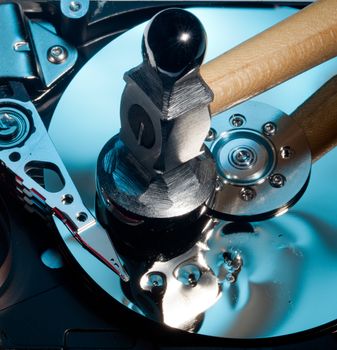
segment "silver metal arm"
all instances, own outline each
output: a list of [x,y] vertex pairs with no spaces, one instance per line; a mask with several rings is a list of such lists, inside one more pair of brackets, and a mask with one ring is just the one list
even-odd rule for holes
[[[24,102],[13,99],[0,99],[0,160],[2,164],[15,178],[15,184],[18,196],[27,206],[44,214],[52,216],[57,228],[60,228],[60,224],[66,227],[79,244],[112,270],[119,275],[122,280],[128,281],[129,277],[123,267],[108,235],[95,218],[84,205],[78,192],[53,144],[41,119],[33,104],[29,102]],[[47,170],[51,171],[57,175],[62,185],[56,192],[49,190],[34,177],[32,170],[42,172]]]

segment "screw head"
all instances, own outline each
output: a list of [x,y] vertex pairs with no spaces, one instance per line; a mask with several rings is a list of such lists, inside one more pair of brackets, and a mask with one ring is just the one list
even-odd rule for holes
[[280,188],[284,186],[286,181],[286,178],[281,174],[274,174],[272,175],[271,175],[269,180],[271,185],[272,186],[276,188]]
[[29,132],[30,128],[30,124],[28,119],[26,115],[22,112],[12,107],[7,107],[3,106],[5,107],[0,108],[0,146],[5,148],[12,147],[18,144],[24,140],[27,136]]
[[280,149],[280,154],[283,159],[290,159],[294,156],[295,152],[292,148],[288,146],[285,146]]
[[155,272],[151,272],[147,277],[147,285],[151,288],[162,287],[165,285],[165,281],[164,276],[160,273]]
[[230,124],[234,127],[239,127],[243,126],[246,120],[244,116],[240,114],[235,114],[231,116],[229,120]]
[[74,12],[78,12],[82,7],[81,3],[78,1],[71,1],[69,4],[69,9]]
[[187,264],[180,267],[179,267],[177,272],[176,277],[180,282],[187,286],[195,287],[200,279],[202,274],[200,269],[197,265],[191,264]]
[[246,188],[242,188],[240,192],[240,198],[244,201],[249,201],[253,200],[256,196],[256,193],[254,189],[250,187],[244,187]]
[[215,186],[215,191],[219,191],[223,189],[224,183],[219,179],[221,178],[217,178]]
[[266,136],[273,136],[276,132],[277,129],[275,124],[271,122],[268,122],[264,124],[262,128],[263,132]]
[[59,45],[54,45],[56,46],[52,46],[48,51],[48,57],[47,55],[49,62],[50,62],[54,64],[58,64],[62,63],[67,59],[68,55],[68,51],[64,47]]
[[4,113],[0,113],[0,138],[4,140],[12,139],[16,137],[19,132],[19,122],[17,118],[13,114],[6,112],[2,112]]
[[217,134],[215,129],[211,128],[210,128],[208,132],[208,134],[205,140],[207,142],[213,141],[216,138]]
[[236,280],[235,276],[231,273],[227,273],[226,277],[226,281],[232,284],[232,282],[233,284]]
[[247,169],[251,167],[255,162],[256,160],[256,156],[254,150],[244,146],[243,146],[235,148],[231,151],[229,157],[229,161],[231,165],[239,169]]
[[243,264],[242,261],[242,259],[239,253],[237,252],[225,252],[222,254],[223,262],[224,266],[226,270],[230,273],[234,273],[236,271],[240,270]]

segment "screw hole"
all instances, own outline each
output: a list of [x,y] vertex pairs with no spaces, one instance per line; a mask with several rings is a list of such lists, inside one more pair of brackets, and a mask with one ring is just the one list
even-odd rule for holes
[[16,152],[12,152],[9,156],[9,158],[12,162],[16,162],[20,160],[21,158],[21,157],[20,153]]
[[81,222],[85,222],[87,220],[88,216],[85,212],[81,212],[77,214],[77,220]]
[[291,159],[294,155],[295,151],[288,146],[284,146],[286,147],[282,147],[280,150],[281,157],[284,159]]
[[207,142],[213,141],[216,138],[217,134],[216,130],[214,128],[210,128],[208,132],[208,134],[205,140]]
[[62,196],[61,200],[63,204],[68,205],[72,203],[73,201],[74,200],[72,195],[70,194],[66,194]]
[[240,114],[235,114],[231,116],[229,120],[230,124],[234,127],[236,127],[238,128],[244,125],[246,121],[246,120],[244,116]]

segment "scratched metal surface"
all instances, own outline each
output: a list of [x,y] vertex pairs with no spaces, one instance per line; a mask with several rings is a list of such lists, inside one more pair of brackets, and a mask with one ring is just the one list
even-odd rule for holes
[[[198,249],[203,251],[203,261],[218,267],[217,258],[224,248],[241,253],[243,265],[234,284],[221,281],[221,288],[211,275],[205,274],[204,279],[198,288],[187,289],[176,284],[173,278],[166,293],[163,320],[171,326],[213,336],[240,338],[270,337],[298,332],[322,325],[337,318],[337,222],[336,209],[337,187],[334,182],[337,169],[337,150],[334,150],[313,165],[311,181],[304,196],[287,214],[267,221],[253,224],[254,234],[221,235],[221,222],[211,227],[206,247],[202,244],[188,252],[189,257],[198,256]],[[139,63],[141,59],[140,48],[144,25],[140,25],[115,40],[89,61],[74,79],[64,94],[56,110],[49,130],[52,138],[86,204],[93,210],[95,191],[95,169],[98,153],[107,140],[119,131],[119,103],[124,84],[122,77],[124,72]],[[193,9],[203,23],[208,35],[207,61],[295,12],[294,8],[280,8],[273,9]],[[259,96],[255,100],[267,103],[289,114],[337,72],[337,60],[334,59],[299,76]],[[106,289],[117,300],[139,313],[146,314],[146,310],[127,300],[118,284],[108,282]],[[178,258],[164,266],[155,266],[171,271],[182,262]]]

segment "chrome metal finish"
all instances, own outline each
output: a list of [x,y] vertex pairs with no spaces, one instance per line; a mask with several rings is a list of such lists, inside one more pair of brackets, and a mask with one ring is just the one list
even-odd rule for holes
[[41,78],[46,86],[49,87],[57,81],[61,77],[72,69],[76,62],[78,57],[77,49],[58,36],[52,31],[42,24],[37,22],[29,21],[29,26],[32,39],[32,46],[40,73]]
[[[97,199],[107,221],[105,226],[112,226],[112,222],[123,215],[147,223],[151,220],[159,220],[155,226],[159,232],[171,232],[173,226],[197,221],[204,209],[204,204],[211,196],[214,190],[216,177],[215,165],[210,152],[205,150],[204,141],[210,129],[209,103],[213,100],[213,94],[198,72],[206,50],[206,35],[201,23],[193,14],[182,9],[174,8],[162,11],[155,15],[144,32],[142,50],[143,62],[124,74],[126,85],[121,98],[120,118],[121,122],[120,132],[105,144],[98,158],[97,165]],[[150,224],[149,229],[139,225],[136,229],[142,232],[131,237],[145,237],[147,232],[156,231]],[[167,47],[173,45],[179,49],[167,51]],[[116,208],[120,209],[120,214],[116,216]],[[122,240],[128,239],[124,233]],[[107,205],[109,200],[112,205]]]
[[79,11],[82,7],[81,2],[77,1],[71,1],[69,5],[69,7],[71,11],[75,12]]
[[217,166],[218,173],[224,182],[234,185],[251,185],[261,181],[270,174],[275,165],[275,151],[273,145],[262,135],[251,129],[233,129],[225,132],[216,128],[217,135],[221,135],[214,143],[211,149]]
[[184,264],[176,269],[174,273],[175,277],[183,284],[187,286],[190,286],[195,287],[200,279],[202,275],[202,273],[200,269],[197,265],[189,263],[188,264]]
[[68,53],[66,49],[64,47],[60,46],[52,46],[48,51],[48,59],[51,63],[58,64],[62,63],[63,62],[67,59]]
[[235,149],[233,149],[230,153],[229,158],[229,162],[230,162],[232,166],[242,169],[251,168],[252,166],[255,162],[257,157],[255,152],[254,149],[247,147],[239,147]]
[[286,182],[286,178],[281,174],[275,174],[271,175],[269,180],[271,185],[274,187],[279,188],[284,186]]
[[[142,52],[143,60],[142,64],[126,72],[124,76],[126,85],[122,95],[120,116],[121,122],[120,139],[127,147],[136,160],[151,174],[166,173],[194,159],[203,154],[203,143],[209,131],[211,122],[208,105],[213,99],[213,93],[199,75],[199,70],[206,48],[206,35],[201,23],[192,15],[188,12],[180,9],[168,9],[157,14],[152,20],[144,31]],[[181,64],[186,61],[187,66],[180,67],[181,72],[177,74],[161,73],[163,61],[153,62],[154,56],[165,57],[161,52],[167,47],[165,42],[161,47],[155,39],[156,33],[175,33],[175,30],[187,34],[182,31],[193,31],[188,40],[175,44],[180,50],[172,50],[172,61]],[[177,27],[171,32],[158,27],[161,19],[171,15],[181,21],[172,25]],[[168,45],[172,45],[172,40],[178,40],[180,37],[179,33],[172,38],[166,37]],[[155,47],[157,52],[152,52],[149,41]],[[197,45],[201,47],[197,50],[193,47]],[[180,19],[185,15],[185,22]],[[197,37],[200,42],[195,42]],[[133,121],[138,119],[138,124]],[[165,22],[167,27],[169,22]]]
[[271,122],[267,122],[267,123],[263,125],[262,129],[265,135],[267,136],[271,136],[275,135],[277,128],[275,124]]
[[165,277],[163,274],[155,272],[150,272],[152,273],[147,274],[145,280],[143,277],[141,281],[141,286],[143,290],[147,290],[152,291],[154,287],[155,288],[164,288],[166,283],[165,281]]
[[[8,132],[8,124],[16,122],[15,126],[18,130],[13,138],[2,139],[0,145],[0,157],[2,165],[6,167],[14,177],[18,196],[26,205],[46,215],[52,215],[58,230],[61,224],[67,229],[83,248],[88,250],[92,254],[102,263],[106,265],[127,282],[128,277],[107,234],[89,211],[85,207],[78,192],[60,158],[32,102],[23,102],[12,99],[1,99],[0,104],[0,113],[4,111],[2,119],[6,120],[7,124],[1,123]],[[61,189],[56,190],[49,190],[46,185],[42,186],[30,173],[30,169],[38,169],[42,172],[47,169],[56,173],[62,183]],[[27,137],[29,130],[31,137]],[[22,142],[23,137],[27,138]]]
[[12,147],[24,141],[28,135],[30,130],[30,124],[28,119],[26,115],[21,111],[17,109],[10,107],[0,107],[0,148],[7,148]]
[[166,276],[166,285],[165,290],[160,300],[157,311],[161,313],[164,323],[170,326],[192,331],[198,324],[198,320],[202,313],[216,304],[217,300],[221,295],[221,285],[218,279],[206,258],[206,254],[208,250],[208,246],[202,241],[184,254],[165,262],[155,261],[148,271],[145,271],[141,279],[141,285],[147,280],[147,276],[152,273],[161,274]]
[[235,273],[234,272],[238,271],[242,268],[243,262],[242,263],[242,258],[238,252],[224,252],[223,255],[224,261],[224,265],[227,271],[231,272]]
[[[62,238],[68,247],[74,245],[78,244],[88,252],[85,256],[86,256],[87,261],[91,261],[91,268],[85,270],[92,278],[96,279],[100,277],[95,275],[98,270],[107,270],[104,275],[109,274],[109,278],[112,284],[114,280],[114,275],[118,275],[124,282],[129,282],[129,275],[125,270],[109,236],[102,226],[95,219],[92,214],[88,214],[88,219],[86,220],[86,228],[82,230],[77,229],[77,232],[69,228],[63,217],[57,213],[52,216],[52,218]],[[74,247],[71,247],[70,252],[74,255],[73,251],[78,249]],[[94,258],[93,262],[88,257],[88,254]],[[93,270],[93,274],[89,273]],[[82,255],[85,252],[81,252]]]
[[293,157],[295,152],[293,152],[295,151],[288,146],[284,146],[286,147],[282,147],[280,150],[281,157],[284,159],[289,159]]
[[[219,215],[223,218],[238,220],[261,220],[280,213],[296,202],[303,193],[309,178],[311,167],[311,153],[304,134],[300,127],[289,117],[272,107],[256,102],[247,102],[213,118],[212,127],[219,136],[211,142],[206,142],[214,157],[217,167],[219,178],[224,184],[215,193],[209,204],[215,215]],[[241,122],[233,124],[233,115],[237,119],[237,115],[245,115],[245,123],[242,127]]]
[[242,188],[240,192],[240,198],[245,201],[249,201],[253,200],[256,196],[256,193],[254,189],[249,187],[245,187],[247,188]]
[[[0,33],[7,33],[0,38],[0,50],[2,58],[0,69],[0,78],[28,79],[35,79],[40,78],[45,86],[49,87],[57,81],[61,77],[72,69],[77,59],[77,50],[57,35],[52,25],[41,22],[37,22],[27,19],[23,19],[20,9],[17,4],[11,3],[6,4],[0,4]],[[27,25],[23,25],[25,20]],[[25,30],[28,26],[28,31]]]
[[0,40],[1,63],[0,66],[0,77],[6,78],[31,79],[36,77],[37,73],[31,64],[31,54],[28,43],[26,41],[26,35],[22,17],[18,5],[13,3],[9,3],[5,4],[0,4],[0,33],[2,33]]
[[216,137],[216,133],[214,129],[210,128],[208,134],[206,138],[206,141],[213,141]]
[[69,18],[78,19],[85,16],[88,12],[90,0],[61,0],[60,3],[62,14]]
[[[337,224],[336,207],[337,189],[335,175],[337,171],[337,148],[314,164],[309,185],[300,201],[284,215],[249,225],[252,229],[245,230],[239,223],[213,222],[214,228],[208,227],[206,238],[195,245],[191,254],[187,252],[175,261],[154,261],[149,269],[144,269],[142,279],[150,270],[156,273],[164,271],[168,281],[162,304],[165,315],[162,320],[136,300],[130,300],[130,296],[120,286],[117,276],[85,250],[74,240],[67,229],[63,228],[69,236],[64,241],[82,267],[86,270],[99,286],[113,298],[138,314],[165,324],[194,333],[217,337],[246,339],[282,336],[311,329],[336,320],[337,310],[336,296],[337,292]],[[86,205],[94,211],[96,161],[103,144],[120,129],[119,115],[120,99],[124,86],[122,79],[110,79],[122,75],[130,67],[134,66],[140,61],[139,42],[144,29],[144,25],[132,29],[112,42],[88,62],[70,84],[61,99],[51,123],[50,133]],[[209,60],[297,11],[289,7],[264,9],[244,9],[215,8],[193,10],[204,24],[209,38],[206,60]],[[327,80],[337,73],[337,58],[299,76],[255,98],[270,105],[274,105],[290,114]],[[189,263],[201,266],[202,276],[195,287],[185,285],[176,279],[173,273],[178,267]],[[234,257],[238,254],[242,262],[236,281],[232,283],[224,259],[225,252]],[[137,292],[141,289],[138,277],[131,275],[130,280]],[[219,37],[219,32],[228,33],[228,27],[237,29],[230,35]],[[281,147],[292,146],[286,140],[274,151],[279,155]],[[95,123],[84,123],[95,115]],[[94,70],[98,75],[88,84]],[[204,268],[206,259],[212,270]],[[222,180],[218,184],[220,188],[226,186]],[[250,109],[247,115],[241,111],[247,119],[251,113]],[[278,192],[284,188],[271,188]],[[257,198],[248,203],[253,206]],[[123,257],[124,262],[128,263],[128,257]],[[112,66],[111,57],[116,58]],[[246,204],[239,198],[240,205]],[[208,236],[207,245],[203,244]],[[259,112],[251,116],[259,116]]]
[[19,41],[14,44],[14,50],[18,52],[30,52],[30,46],[28,42],[24,41]]
[[245,121],[245,117],[239,114],[235,114],[230,117],[230,124],[234,127],[240,127],[244,125]]
[[[232,284],[236,282],[239,274],[243,266],[243,263],[241,255],[236,251],[226,251],[222,254],[223,258],[223,268],[226,272],[225,277],[225,281],[226,281]],[[219,279],[221,280],[221,278],[219,275]]]

